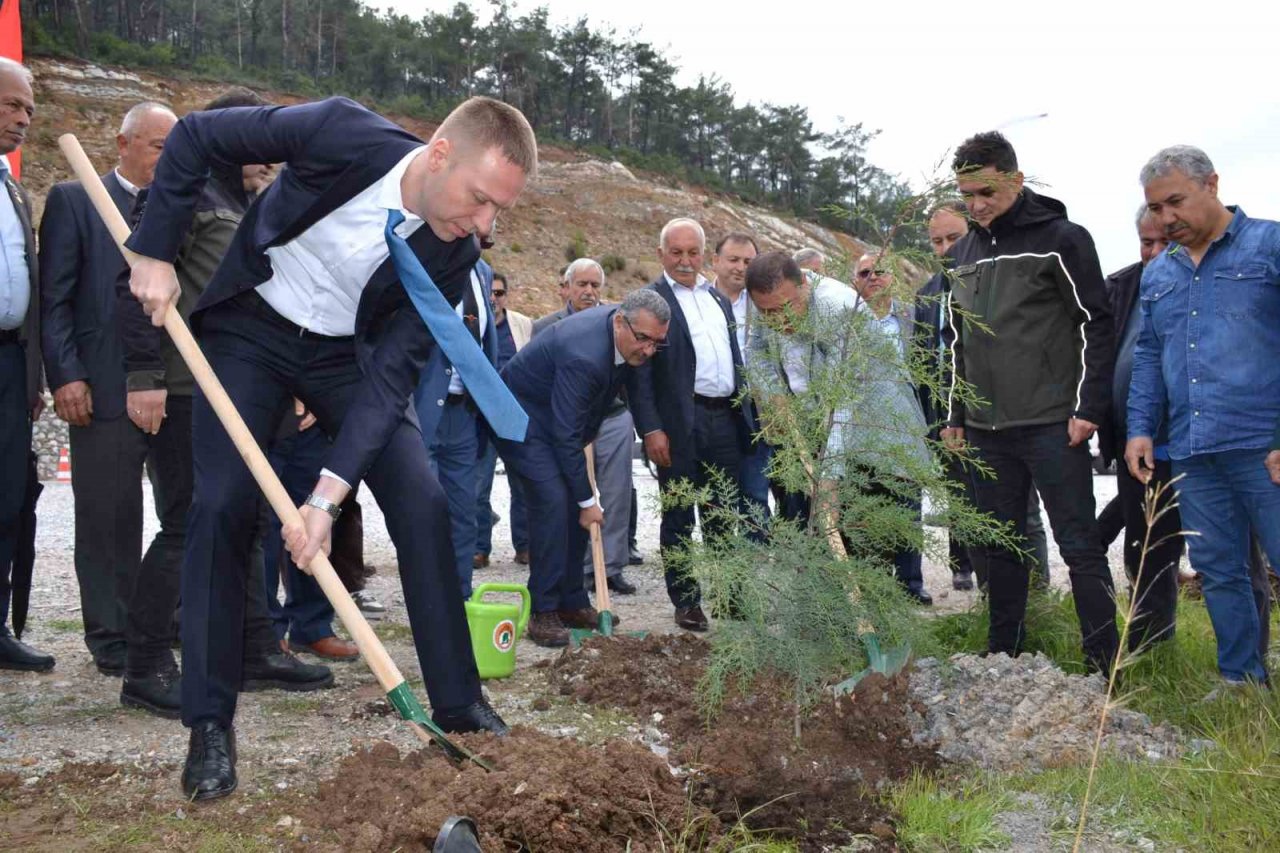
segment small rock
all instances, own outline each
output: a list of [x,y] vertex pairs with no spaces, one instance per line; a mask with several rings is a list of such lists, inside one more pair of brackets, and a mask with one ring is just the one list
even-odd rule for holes
[[544,712],[550,709],[551,705],[549,701],[544,697],[540,696],[531,703],[531,708],[535,711]]
[[513,791],[513,795],[518,795],[522,793],[526,790],[527,786],[527,782],[521,781]]
[[280,818],[275,824],[276,828],[288,829],[294,826],[294,819],[290,816],[287,815]]
[[275,787],[280,790],[286,790],[289,786],[289,782],[281,780],[276,783]]
[[180,806],[175,812],[174,817],[178,820],[186,820],[186,814],[184,810]]
[[655,711],[651,716],[652,721],[656,724],[662,722],[664,718],[663,714]]

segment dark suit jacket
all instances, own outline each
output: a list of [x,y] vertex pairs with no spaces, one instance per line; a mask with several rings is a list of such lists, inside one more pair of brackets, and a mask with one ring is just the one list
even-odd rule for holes
[[32,213],[29,199],[25,191],[6,169],[4,182],[22,227],[24,236],[26,261],[28,266],[31,290],[29,304],[19,338],[24,345],[26,360],[27,399],[29,411],[34,406],[43,389],[41,362],[41,309],[37,244],[32,225]]
[[[1105,281],[1112,314],[1114,339],[1117,350],[1113,355],[1108,381],[1114,372],[1116,360],[1121,354],[1118,349],[1123,339],[1126,325],[1140,289],[1143,267],[1140,261],[1111,274]],[[1108,422],[1098,430],[1100,456],[1105,461],[1115,461],[1123,466],[1125,436],[1118,434],[1117,425],[1122,421],[1123,415],[1112,407],[1108,414]]]
[[[49,191],[40,227],[40,285],[42,293],[42,332],[45,369],[52,391],[76,380],[87,381],[91,389],[94,420],[116,419],[125,413],[125,378],[123,349],[116,321],[116,280],[128,266],[79,182],[62,182]],[[126,219],[134,201],[116,178],[114,170],[102,176],[107,192]]]
[[537,319],[533,322],[532,335],[535,336],[561,320],[575,313],[570,305],[566,303],[565,306],[557,311]]
[[[694,385],[696,361],[688,326],[674,292],[664,276],[647,287],[663,296],[670,306],[672,317],[667,338],[668,346],[658,352],[643,366],[633,371],[627,385],[630,405],[637,431],[642,437],[659,429],[667,433],[673,457],[685,457],[692,452],[692,437],[694,421]],[[724,313],[734,364],[734,397],[745,388],[742,357],[737,341],[732,306],[713,286],[709,291]],[[754,410],[749,397],[744,397],[739,419],[741,445],[746,449],[757,429]]]
[[538,482],[564,476],[576,501],[584,501],[592,497],[582,449],[595,439],[604,418],[627,375],[634,371],[628,365],[615,365],[615,347],[612,324],[618,306],[600,306],[568,316],[532,339],[504,368],[501,375],[531,419],[524,444],[498,441],[504,459],[519,475]]
[[[320,102],[284,107],[255,107],[188,113],[168,136],[142,220],[127,245],[142,255],[172,262],[189,228],[196,203],[210,169],[216,164],[286,163],[276,180],[250,205],[228,252],[191,316],[198,331],[202,313],[266,281],[272,273],[266,249],[289,242],[377,181],[423,141],[347,98],[332,98]],[[352,484],[362,478],[409,409],[409,401],[435,343],[388,260],[371,277],[361,296],[355,321],[355,355],[365,379],[354,394],[346,417],[324,466]],[[455,304],[480,253],[476,239],[443,242],[424,224],[407,241],[448,301]]]

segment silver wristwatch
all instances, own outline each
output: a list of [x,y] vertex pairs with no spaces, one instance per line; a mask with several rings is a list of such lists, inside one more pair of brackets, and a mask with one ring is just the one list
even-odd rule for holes
[[320,509],[329,515],[336,521],[340,516],[342,511],[340,505],[313,493],[305,499],[304,504],[310,506]]

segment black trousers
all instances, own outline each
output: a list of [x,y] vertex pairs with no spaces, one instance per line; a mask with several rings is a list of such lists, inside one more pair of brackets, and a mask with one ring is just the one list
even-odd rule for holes
[[[561,477],[536,481],[515,472],[530,506],[536,513],[536,522],[529,526],[530,568],[528,585],[534,613],[582,609],[590,606],[582,566],[582,556],[589,542],[589,533],[578,524],[580,510],[573,497],[568,483]],[[508,465],[509,476],[513,472]]]
[[[1066,423],[998,430],[967,429],[966,436],[981,460],[992,469],[993,478],[975,477],[975,505],[1001,522],[1013,523],[1018,534],[1025,535],[1028,493],[1033,484],[1044,502],[1055,538],[1069,571],[1075,607],[1081,625],[1084,653],[1089,666],[1106,672],[1118,649],[1118,633],[1115,620],[1114,591],[1106,556],[1097,533],[1091,461],[1087,444],[1069,447]],[[1013,551],[1004,548],[982,547],[988,566],[988,597],[990,610],[989,651],[1017,655],[1022,649],[1029,580],[1028,566]]]
[[[698,488],[706,487],[714,471],[737,489],[742,454],[739,409],[725,405],[708,405],[696,400],[691,447],[671,447],[671,467],[658,467],[659,489],[665,494],[673,482],[687,478]],[[663,510],[660,531],[660,546],[666,566],[665,579],[670,600],[676,608],[692,607],[700,602],[700,591],[696,582],[675,567],[668,556],[692,537],[697,518],[693,505]],[[703,537],[728,535],[732,532],[707,521],[707,513],[715,506],[714,495],[712,501],[696,508],[703,518]]]
[[27,490],[28,456],[31,447],[32,429],[27,401],[25,350],[19,342],[0,342],[0,633],[2,633],[8,616],[10,596],[10,573],[21,530],[20,516]]
[[130,463],[142,464],[138,452],[143,454],[152,486],[160,527],[142,559],[127,599],[125,635],[127,643],[126,667],[131,675],[144,676],[171,661],[172,617],[178,600],[180,569],[186,534],[186,518],[190,507],[192,486],[191,428],[192,397],[173,395],[166,398],[166,416],[157,435],[147,435],[128,422],[138,435],[129,439],[126,445],[132,452]]
[[[229,724],[234,715],[242,664],[242,637],[249,552],[257,519],[258,487],[202,394],[196,396],[193,422],[194,490],[182,576],[183,620],[182,714],[186,726],[207,719]],[[429,466],[420,430],[406,419],[398,425],[364,479],[382,507],[397,556],[412,632],[431,704],[437,710],[457,709],[480,699],[480,686],[453,559],[446,499]],[[304,402],[327,434],[337,435],[362,377],[351,339],[302,336],[260,300],[244,297],[207,310],[202,321],[202,345],[210,363],[260,446],[272,439],[278,413],[290,394]]]
[[[1144,644],[1172,638],[1175,630],[1178,567],[1184,550],[1181,520],[1176,507],[1167,507],[1174,497],[1173,489],[1166,490],[1156,510],[1167,509],[1150,531],[1148,551],[1144,562],[1142,552],[1148,533],[1145,512],[1145,487],[1125,470],[1117,470],[1117,496],[1124,521],[1124,566],[1130,581],[1135,582],[1133,592],[1136,599],[1134,622],[1130,627],[1129,648],[1134,651]],[[1151,486],[1167,485],[1172,478],[1171,463],[1157,459]]]

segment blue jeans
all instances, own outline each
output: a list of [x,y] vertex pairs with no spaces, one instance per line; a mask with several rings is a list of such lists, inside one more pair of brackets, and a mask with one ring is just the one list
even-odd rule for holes
[[[476,468],[476,553],[488,555],[492,552],[493,511],[491,496],[498,456],[495,442],[489,441],[484,455],[478,460]],[[518,477],[508,471],[507,478],[510,495],[509,517],[513,547],[517,552],[529,550],[528,518],[523,488]]]
[[1179,509],[1185,529],[1200,534],[1187,537],[1190,564],[1203,578],[1204,599],[1217,637],[1219,670],[1225,678],[1265,680],[1267,673],[1258,645],[1260,626],[1250,575],[1250,530],[1251,526],[1273,567],[1280,566],[1280,488],[1271,482],[1264,465],[1266,449],[1229,451],[1198,455],[1172,462],[1174,475],[1183,478],[1177,481]]
[[479,448],[476,414],[469,403],[458,401],[451,395],[443,410],[434,438],[427,442],[429,460],[447,497],[453,550],[457,575],[461,585],[464,600],[470,598],[472,591],[473,558],[477,550],[477,535],[475,506],[477,458]]
[[773,454],[773,448],[763,441],[757,441],[743,457],[739,469],[740,493],[740,512],[753,521],[747,535],[753,539],[763,540],[763,533],[767,526],[770,515],[768,502],[770,487],[766,472]]

